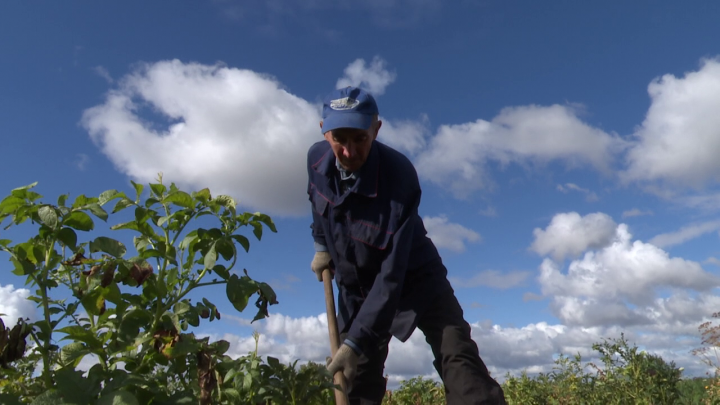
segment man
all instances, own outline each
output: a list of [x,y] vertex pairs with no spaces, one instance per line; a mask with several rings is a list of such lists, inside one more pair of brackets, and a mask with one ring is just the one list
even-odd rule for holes
[[444,382],[448,404],[506,404],[501,387],[489,374],[470,335],[470,327],[463,317],[463,312],[447,279],[447,271],[418,214],[421,192],[415,168],[403,154],[375,140],[383,123],[378,119],[378,109],[374,98],[362,89],[348,87],[333,92],[325,99],[320,126],[326,140],[314,144],[308,151],[308,190],[313,216],[312,231],[316,251],[311,267],[321,282],[323,269],[331,268],[338,287],[338,325],[343,343],[327,366],[331,373],[342,370],[351,385],[348,395],[352,404],[380,404],[387,388],[383,372],[391,335],[405,342],[417,327],[423,332],[435,356],[434,366]]

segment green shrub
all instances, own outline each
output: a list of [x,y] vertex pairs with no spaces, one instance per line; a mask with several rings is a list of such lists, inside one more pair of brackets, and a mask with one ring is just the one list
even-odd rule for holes
[[[259,241],[265,226],[275,233],[275,226],[268,215],[236,211],[236,203],[230,196],[212,196],[207,188],[191,194],[162,183],[162,179],[149,185],[149,196],[141,201],[144,186],[134,183],[135,199],[113,189],[94,197],[78,196],[71,205],[66,194],[59,197],[56,204],[42,202],[42,196],[32,190],[35,184],[15,189],[0,202],[0,223],[9,218],[8,228],[21,225],[34,230],[32,238],[19,244],[0,238],[0,250],[8,254],[14,270],[35,292],[28,298],[38,304],[42,317],[31,324],[21,318],[12,330],[0,324],[0,402],[4,404],[173,404],[190,403],[211,404],[258,403],[309,404],[333,386],[323,367],[284,365],[269,356],[265,365],[254,352],[235,361],[225,354],[230,343],[198,338],[190,331],[202,322],[219,320],[221,315],[214,303],[205,298],[192,303],[187,294],[209,285],[225,285],[227,298],[237,311],[245,311],[251,297],[256,296],[257,320],[268,316],[268,306],[278,302],[270,285],[250,279],[247,271],[237,273],[238,245],[247,251],[251,244],[241,231],[249,228]],[[109,230],[131,232],[136,255],[128,257],[126,245],[105,235],[82,241],[80,236],[96,229],[91,215],[106,222],[111,215],[132,208],[131,220],[113,225]],[[92,355],[98,362],[86,372],[76,369],[82,359]],[[102,208],[115,200],[111,214]]]

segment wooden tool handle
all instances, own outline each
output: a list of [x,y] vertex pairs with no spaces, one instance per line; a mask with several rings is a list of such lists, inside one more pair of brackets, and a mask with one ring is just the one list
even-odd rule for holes
[[[332,356],[334,357],[340,345],[340,340],[336,317],[335,302],[332,281],[332,275],[330,269],[325,269],[322,273],[324,287],[326,308],[328,323],[328,329]],[[335,390],[336,405],[348,405],[349,403],[347,396],[347,382],[341,370],[334,374],[334,383],[341,386],[342,391]]]

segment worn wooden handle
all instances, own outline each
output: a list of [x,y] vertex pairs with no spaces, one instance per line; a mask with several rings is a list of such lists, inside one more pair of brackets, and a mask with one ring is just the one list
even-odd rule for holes
[[[336,317],[335,302],[332,281],[331,269],[325,269],[322,273],[324,287],[326,308],[328,323],[328,329],[332,356],[334,357],[340,345],[340,340]],[[335,390],[336,405],[348,405],[349,403],[347,396],[347,382],[342,371],[338,371],[334,376],[334,383],[340,386],[343,391]]]

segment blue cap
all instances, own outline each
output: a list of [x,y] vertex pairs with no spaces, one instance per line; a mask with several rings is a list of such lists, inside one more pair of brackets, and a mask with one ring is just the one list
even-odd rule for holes
[[370,128],[374,116],[378,114],[378,108],[373,96],[364,90],[356,87],[346,87],[332,92],[325,98],[322,115],[323,121],[322,132],[324,133],[339,128],[347,128],[366,129]]

